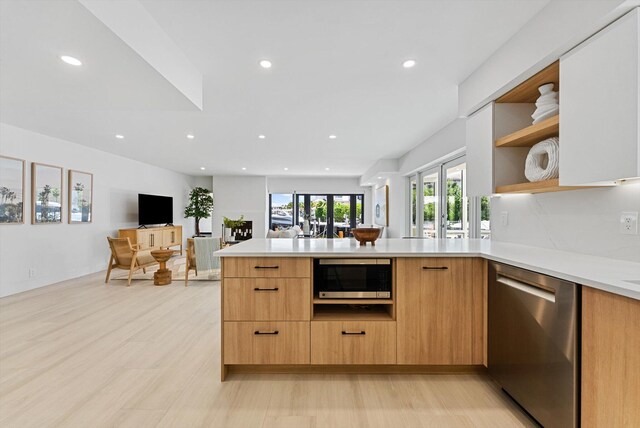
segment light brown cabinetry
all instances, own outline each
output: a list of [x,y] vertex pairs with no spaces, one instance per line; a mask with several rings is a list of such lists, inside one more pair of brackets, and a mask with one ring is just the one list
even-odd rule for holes
[[291,320],[309,321],[310,314],[311,283],[309,278],[225,278],[224,285],[224,321],[259,320],[287,321]]
[[228,372],[248,372],[291,371],[295,372],[358,371],[360,366],[368,371],[387,372],[421,372],[435,369],[424,366],[445,365],[472,366],[486,364],[486,300],[487,268],[486,261],[478,258],[400,258],[392,260],[394,271],[391,298],[358,300],[348,299],[322,299],[313,295],[312,272],[312,259],[300,257],[224,257],[222,277],[222,380]]
[[581,422],[583,428],[600,427],[640,427],[640,301],[583,286],[582,297],[582,385]]
[[224,360],[226,364],[309,364],[309,322],[224,322]]
[[309,258],[303,258],[255,257],[234,257],[224,259],[224,277],[265,278],[310,278],[311,274],[311,263]]
[[485,260],[476,258],[403,258],[398,260],[397,283],[397,364],[432,365],[477,365],[484,364],[486,351],[485,338],[485,329],[486,283],[487,273]]
[[163,227],[139,229],[134,228],[128,229],[120,229],[117,235],[121,238],[129,237],[131,244],[138,245],[140,250],[154,250],[163,247],[167,248],[179,246],[182,255],[182,226],[167,226]]
[[223,343],[222,368],[222,376],[223,380],[230,365],[298,365],[310,363],[310,316],[312,300],[311,283],[311,259],[305,258],[238,257],[223,257],[222,284],[222,339]]
[[396,364],[396,323],[387,321],[313,321],[311,325],[311,364],[364,364]]

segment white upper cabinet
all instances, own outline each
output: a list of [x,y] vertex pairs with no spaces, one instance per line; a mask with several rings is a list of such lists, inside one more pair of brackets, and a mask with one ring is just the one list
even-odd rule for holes
[[493,166],[494,124],[494,104],[490,103],[466,119],[466,149],[467,171],[467,195],[472,197],[475,196],[486,196],[494,193]]
[[640,81],[640,9],[636,8],[575,48],[560,59],[560,185],[610,185],[616,180],[640,176]]

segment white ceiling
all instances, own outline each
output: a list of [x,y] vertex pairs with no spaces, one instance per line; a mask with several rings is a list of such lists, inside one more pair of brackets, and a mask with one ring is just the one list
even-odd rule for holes
[[[204,76],[204,106],[201,112],[121,39],[76,0],[0,0],[0,121],[193,175],[206,174],[314,175],[358,176],[379,159],[399,157],[453,119],[457,112],[457,85],[544,6],[549,0],[334,1],[320,0],[282,1],[236,1],[140,0],[143,6]],[[57,60],[62,53],[77,56],[86,64],[76,69]],[[409,57],[418,60],[414,69],[402,69],[401,62]],[[261,69],[257,62],[266,57],[274,63],[270,70]],[[115,133],[126,135],[123,141],[114,139]],[[194,133],[195,140],[185,139],[187,133]],[[336,134],[338,139],[328,140],[328,134]]]

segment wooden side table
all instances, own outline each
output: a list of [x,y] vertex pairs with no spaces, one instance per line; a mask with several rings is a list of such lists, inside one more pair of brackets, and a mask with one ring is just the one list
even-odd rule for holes
[[159,262],[159,268],[154,274],[154,284],[157,286],[169,285],[172,281],[172,271],[166,268],[166,262],[171,258],[172,254],[177,251],[166,249],[152,250],[150,253],[155,260]]

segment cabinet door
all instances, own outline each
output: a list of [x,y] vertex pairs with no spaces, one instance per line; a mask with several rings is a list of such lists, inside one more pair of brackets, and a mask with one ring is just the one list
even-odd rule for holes
[[139,249],[144,250],[144,249],[148,249],[152,247],[151,243],[152,241],[152,232],[148,230],[139,230],[137,233],[137,244],[139,245]]
[[486,262],[482,259],[470,258],[404,258],[398,260],[397,295],[397,358],[399,364],[442,365],[462,365],[483,364],[486,350],[485,333]]
[[589,288],[583,286],[582,293],[582,416],[581,421],[583,427],[640,427],[640,327],[640,301]]
[[177,241],[176,240],[176,229],[172,228],[168,229],[162,230],[162,246],[169,246],[176,245]]
[[467,173],[467,195],[471,197],[474,196],[486,196],[494,193],[493,165],[494,125],[494,104],[490,103],[469,117],[466,121],[466,151]]
[[560,185],[607,185],[618,179],[640,176],[639,105],[639,29],[640,11],[635,9],[562,57],[560,63]]

